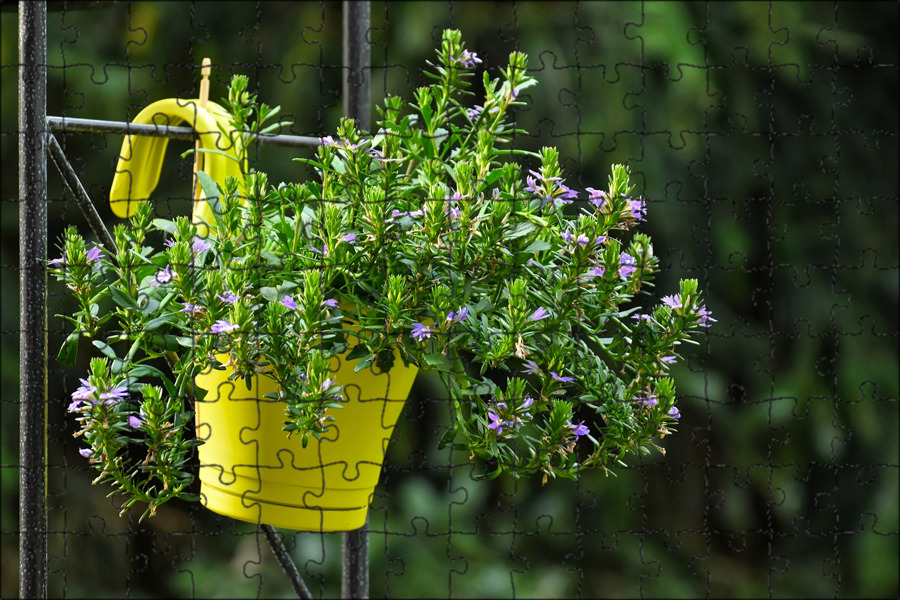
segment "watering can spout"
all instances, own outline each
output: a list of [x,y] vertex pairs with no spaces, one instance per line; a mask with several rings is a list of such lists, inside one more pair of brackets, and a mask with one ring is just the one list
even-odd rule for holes
[[[154,102],[143,109],[134,119],[133,123],[175,126],[186,122],[198,136],[200,149],[210,151],[201,153],[202,168],[215,182],[223,187],[226,176],[241,177],[240,151],[240,135],[231,127],[229,114],[218,104],[209,101],[204,108],[198,99],[185,99],[171,98]],[[123,142],[110,192],[110,205],[115,215],[124,218],[132,216],[138,203],[148,201],[158,184],[168,142],[167,137],[127,135]],[[193,222],[203,234],[214,227],[214,219],[210,205],[201,193],[192,210]]]

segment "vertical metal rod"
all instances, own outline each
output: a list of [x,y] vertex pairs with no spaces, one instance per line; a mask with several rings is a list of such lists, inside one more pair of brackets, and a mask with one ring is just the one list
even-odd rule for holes
[[47,342],[46,297],[47,219],[46,121],[47,25],[45,1],[21,0],[18,5],[19,78],[18,83],[19,215],[20,317],[19,525],[19,594],[21,598],[45,598],[47,594],[47,477],[46,460],[47,428]]
[[[371,132],[371,105],[370,82],[371,51],[369,39],[371,20],[370,2],[345,0],[342,7],[343,29],[343,63],[348,70],[343,86],[343,116],[355,119],[358,128]],[[342,577],[341,594],[342,598],[368,598],[369,590],[368,536],[366,526],[358,530],[342,533]]]
[[343,116],[355,119],[358,127],[367,131],[371,131],[371,104],[370,83],[371,47],[368,39],[371,21],[370,2],[361,1],[343,0],[343,64],[348,70],[343,83]]

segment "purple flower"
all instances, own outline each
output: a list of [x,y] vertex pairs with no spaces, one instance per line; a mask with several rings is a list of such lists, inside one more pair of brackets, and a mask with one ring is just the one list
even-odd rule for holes
[[629,254],[623,252],[620,257],[620,267],[619,272],[621,277],[626,279],[632,275],[637,270],[635,258]]
[[704,305],[698,308],[697,314],[701,317],[698,324],[703,327],[710,327],[712,322],[717,322],[717,320],[711,317],[710,311]]
[[587,276],[592,278],[595,277],[602,277],[606,274],[606,270],[605,266],[601,265],[591,269],[587,272]]
[[335,380],[332,378],[325,378],[320,385],[319,391],[322,392],[326,391],[334,384]]
[[238,300],[238,296],[231,291],[227,289],[225,295],[216,294],[216,298],[228,304],[233,304]]
[[594,240],[595,245],[599,245],[606,242],[607,238],[607,236],[603,235],[605,236],[599,236]]
[[675,356],[671,355],[667,355],[660,358],[660,361],[666,364],[672,364],[676,363],[677,359]]
[[339,303],[336,299],[332,298],[333,299],[328,299],[323,301],[322,305],[328,308],[334,309],[338,307]]
[[173,276],[170,270],[172,265],[167,265],[165,269],[156,273],[154,277],[154,281],[151,283],[151,287],[156,287],[160,285],[168,283],[172,280]]
[[221,319],[211,326],[210,333],[225,333],[232,332],[238,329],[238,324],[231,324],[228,320]]
[[447,315],[446,320],[451,323],[456,323],[460,322],[465,319],[468,313],[468,310],[466,306],[462,307],[455,313],[452,311]]
[[179,312],[187,313],[192,314],[197,314],[203,311],[203,306],[193,304],[188,302],[183,302],[183,308]]
[[658,405],[658,401],[655,395],[649,395],[648,397],[640,399],[642,403],[649,407],[653,407]]
[[78,399],[72,401],[69,405],[67,409],[68,412],[74,412],[78,410],[81,406],[83,402],[82,400]]
[[90,384],[88,380],[80,378],[80,381],[82,385],[73,392],[71,396],[73,400],[90,400],[94,394],[98,391],[97,387]]
[[682,303],[680,294],[676,295],[667,295],[662,298],[662,303],[667,306],[673,309],[677,309],[681,307],[681,303]]
[[562,192],[558,199],[562,200],[564,204],[571,204],[573,200],[577,198],[578,192],[559,182],[558,181],[557,185],[557,189]]
[[607,195],[605,191],[601,190],[597,190],[593,188],[586,188],[589,193],[589,202],[599,208],[603,207],[607,200]]
[[138,416],[132,415],[128,419],[128,423],[130,427],[135,428],[140,427],[143,422]]
[[202,239],[198,238],[193,241],[192,248],[194,253],[200,253],[210,249],[212,246],[212,244]]
[[297,310],[297,305],[294,299],[290,295],[286,295],[281,299],[280,304],[291,310]]
[[628,207],[632,217],[639,221],[645,221],[647,211],[645,202],[641,199],[635,199],[633,200],[628,200]]
[[413,329],[411,333],[411,337],[418,340],[430,338],[432,333],[430,328],[420,323],[413,323]]
[[65,264],[66,260],[64,255],[62,257],[50,260],[47,264],[50,265],[58,265]]
[[101,255],[101,251],[99,247],[96,246],[89,250],[86,255],[86,259],[88,264],[92,263],[100,259]]
[[518,407],[518,410],[526,410],[532,406],[534,402],[534,398],[530,396],[526,396],[524,399],[523,403]]
[[574,238],[574,235],[568,230],[567,230],[561,234],[562,239],[567,243],[571,243]]
[[327,245],[323,244],[322,248],[320,249],[314,246],[309,247],[312,251],[322,255],[326,257],[328,256],[328,250]]
[[576,425],[570,422],[569,421],[568,426],[573,429],[573,433],[577,439],[589,433],[589,428],[582,422]]
[[324,146],[332,146],[336,143],[331,135],[320,138],[320,143]]
[[356,239],[357,235],[353,233],[352,233],[344,235],[341,239],[342,241],[350,243],[351,245],[355,244]]
[[479,105],[476,105],[472,108],[466,108],[466,114],[469,120],[474,123],[478,119],[481,114],[483,110],[483,106]]
[[478,57],[476,53],[463,50],[459,58],[453,58],[452,61],[458,64],[464,68],[472,68],[477,64],[481,64],[482,60]]
[[81,456],[85,458],[89,458],[92,456],[93,452],[91,448],[82,448],[78,450],[78,451]]
[[667,414],[671,417],[675,419],[680,419],[681,417],[679,410],[674,406],[672,406],[669,410]]
[[537,321],[547,318],[551,315],[544,307],[540,307],[532,313],[528,318],[528,320]]
[[502,433],[503,427],[503,422],[500,417],[496,412],[488,411],[488,416],[492,422],[487,426],[493,430],[499,435]]
[[99,395],[100,400],[102,400],[104,404],[112,404],[117,402],[122,399],[126,398],[128,395],[127,387],[123,386],[120,386],[112,390]]
[[554,372],[549,372],[554,380],[566,383],[575,381],[574,377],[566,376],[561,376]]
[[583,234],[579,234],[576,240],[576,241],[580,246],[584,247],[588,244],[590,240],[587,236]]
[[525,367],[524,372],[528,374],[539,374],[542,372],[534,360],[528,360],[523,363]]
[[651,316],[649,314],[641,313],[635,313],[631,315],[632,319],[640,321],[645,321],[649,322],[651,320]]

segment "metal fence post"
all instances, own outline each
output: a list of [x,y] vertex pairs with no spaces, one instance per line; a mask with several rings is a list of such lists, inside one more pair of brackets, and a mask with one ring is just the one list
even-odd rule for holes
[[20,317],[19,540],[19,592],[21,598],[43,598],[47,596],[47,471],[46,467],[47,419],[47,370],[46,274],[47,240],[46,80],[47,66],[46,36],[47,22],[45,1],[21,0],[18,5],[19,78],[18,82],[19,214]]
[[[368,37],[371,23],[370,3],[366,1],[356,1],[344,0],[342,7],[343,31],[343,63],[349,69],[343,83],[343,115],[355,119],[358,128],[371,131],[371,112],[370,79],[371,51]],[[342,533],[342,571],[341,594],[342,598],[368,598],[369,584],[368,534],[365,526],[359,530]]]

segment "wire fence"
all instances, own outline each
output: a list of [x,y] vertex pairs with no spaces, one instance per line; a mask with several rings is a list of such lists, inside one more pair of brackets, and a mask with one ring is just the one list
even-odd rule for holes
[[[880,2],[786,3],[295,3],[23,2],[2,11],[2,260],[2,596],[7,597],[433,597],[790,596],[897,597],[900,469],[898,341],[898,98],[897,3]],[[59,237],[69,224],[98,239],[118,221],[107,204],[124,125],[154,99],[196,96],[201,59],[212,58],[211,99],[221,98],[233,73],[247,74],[263,102],[282,106],[292,126],[254,149],[253,162],[274,181],[295,181],[310,175],[292,158],[311,157],[318,139],[333,134],[341,115],[378,118],[371,108],[390,92],[410,101],[445,27],[456,27],[493,76],[514,49],[525,52],[539,85],[526,91],[516,117],[521,148],[557,146],[572,187],[603,187],[610,163],[629,164],[649,207],[646,226],[662,266],[655,289],[667,294],[681,277],[697,278],[718,321],[674,371],[682,416],[677,434],[665,439],[666,455],[633,459],[613,477],[594,471],[577,482],[516,479],[476,480],[465,457],[437,445],[450,420],[439,381],[420,375],[391,440],[365,530],[346,533],[299,532],[229,519],[193,503],[172,501],[141,523],[92,481],[97,474],[80,455],[75,422],[66,410],[87,364],[64,366],[54,359],[71,327],[56,315],[75,311],[62,286],[46,277],[45,261],[59,256]],[[193,147],[191,131],[168,128],[170,147],[154,199],[154,216],[165,218],[189,212],[193,159],[177,156]]]

